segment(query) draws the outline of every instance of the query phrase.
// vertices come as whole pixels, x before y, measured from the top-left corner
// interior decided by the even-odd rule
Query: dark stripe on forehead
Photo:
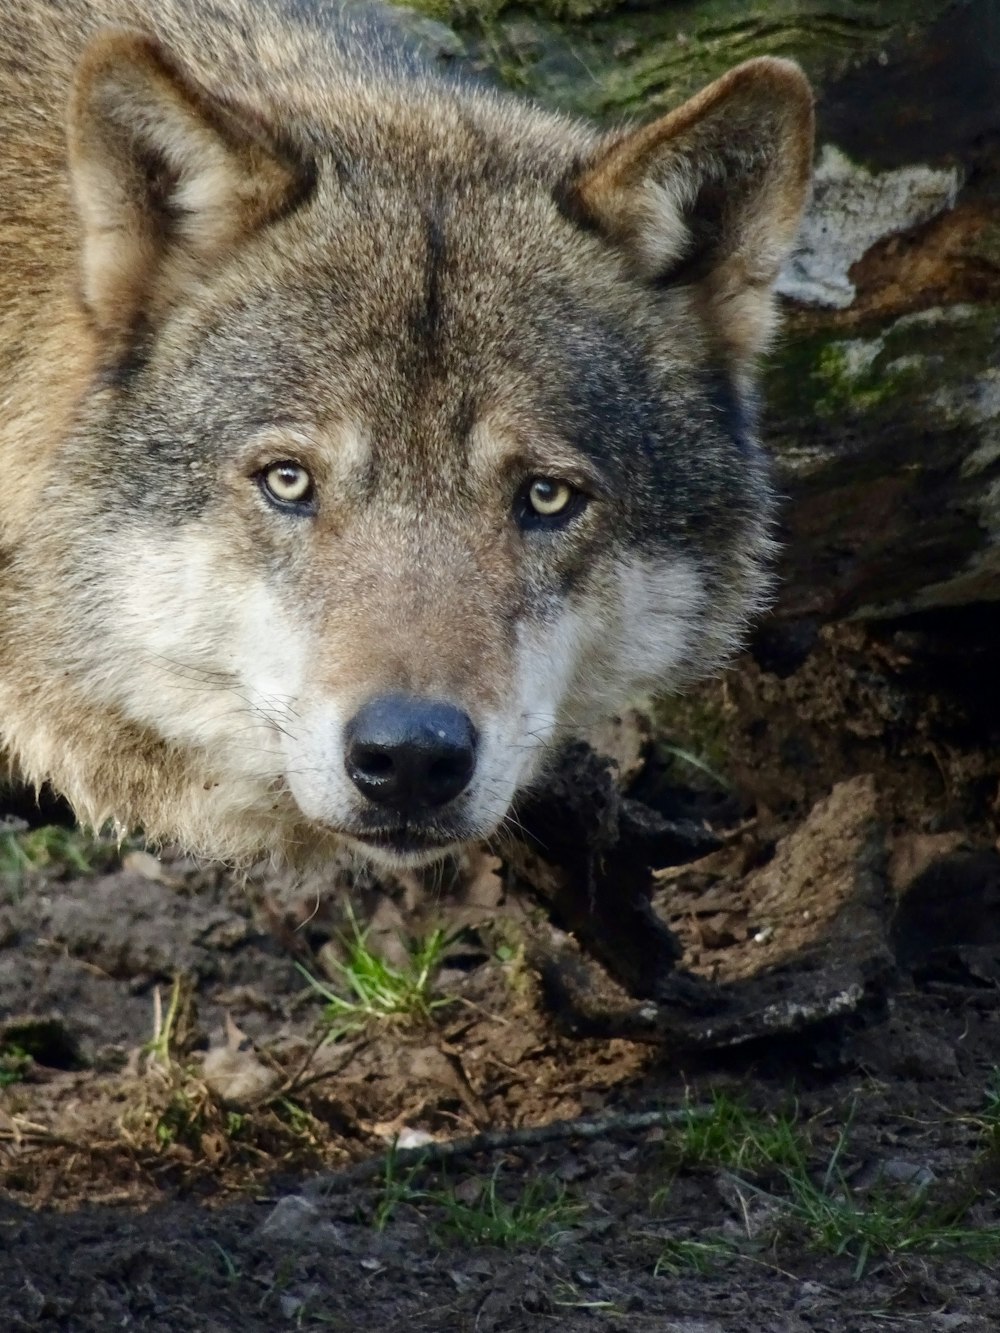
[[[425,374],[439,355],[444,330],[443,287],[447,257],[447,247],[445,234],[446,208],[441,194],[437,193],[422,209],[423,272],[421,291],[414,293],[408,322],[414,361]]]
[[[425,302],[426,306],[426,336],[433,345],[440,340],[442,314],[441,303],[441,291],[443,271],[445,260],[445,244],[442,203],[439,195],[425,218],[426,252]]]

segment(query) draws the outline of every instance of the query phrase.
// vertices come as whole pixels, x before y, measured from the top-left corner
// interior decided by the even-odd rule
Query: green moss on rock
[[[828,421],[850,417],[873,423],[903,415],[946,424],[954,413],[954,390],[972,384],[995,363],[1000,339],[1000,311],[991,306],[958,306],[906,315],[894,321],[871,326],[846,339],[842,334],[823,333],[788,339],[772,359],[765,376],[765,397],[773,420],[801,429],[813,420]]]
[[[740,0],[630,0],[534,0],[518,5],[506,0],[411,0],[411,8],[456,27],[474,60],[492,67],[501,77],[553,106],[603,119],[667,109],[741,60],[765,54],[796,58],[817,82],[873,55],[915,26],[929,23],[947,8],[947,0]]]
[[[728,729],[730,724],[722,698],[715,685],[702,685],[682,695],[664,695],[653,700],[649,709],[659,762],[679,781],[696,786],[717,786],[724,783],[728,760]]]

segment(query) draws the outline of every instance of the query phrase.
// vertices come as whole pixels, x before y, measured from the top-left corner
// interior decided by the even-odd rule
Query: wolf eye
[[[281,507],[295,506],[300,508],[310,503],[313,497],[314,489],[313,481],[309,472],[299,464],[292,461],[284,460],[269,465],[258,474],[261,487],[267,499]]]
[[[552,517],[564,512],[572,502],[574,494],[573,490],[567,483],[549,478],[540,477],[535,479],[529,484],[528,499],[532,509],[541,517]]]
[[[552,477],[538,476],[528,480],[519,492],[516,504],[517,517],[522,527],[559,527],[576,514],[586,502],[586,497],[567,482]]]

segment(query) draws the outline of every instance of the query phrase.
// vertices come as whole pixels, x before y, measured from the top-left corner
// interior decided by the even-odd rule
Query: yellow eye
[[[262,485],[267,497],[283,505],[301,505],[310,501],[313,494],[313,482],[310,474],[304,467],[292,461],[285,460],[273,463],[263,470],[260,476]]]
[[[575,493],[572,487],[563,481],[539,476],[531,482],[528,491],[528,501],[533,512],[541,517],[555,517],[565,512],[573,500]]]

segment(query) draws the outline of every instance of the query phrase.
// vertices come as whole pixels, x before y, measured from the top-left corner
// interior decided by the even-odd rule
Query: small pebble
[[[435,1142],[434,1136],[426,1131],[418,1129],[403,1128],[396,1138],[395,1145],[397,1149],[413,1149],[427,1146]]]

